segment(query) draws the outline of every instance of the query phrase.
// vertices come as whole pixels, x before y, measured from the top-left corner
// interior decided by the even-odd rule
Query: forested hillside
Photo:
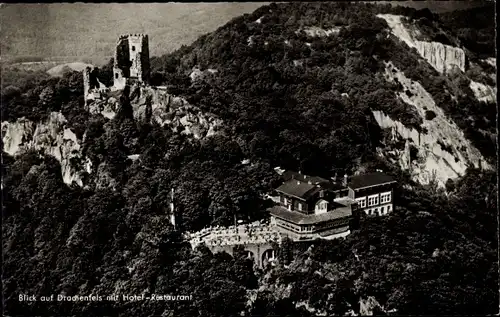
[[[87,174],[83,187],[64,184],[58,159],[33,150],[11,156],[4,152],[2,161],[3,267],[3,288],[6,315],[166,315],[171,316],[269,315],[295,315],[359,313],[359,301],[374,296],[382,311],[396,310],[399,314],[492,314],[498,311],[497,171],[469,168],[463,177],[447,181],[445,190],[434,183],[424,186],[411,180],[408,172],[377,154],[389,134],[378,126],[371,111],[378,110],[425,135],[424,119],[395,93],[404,93],[401,83],[385,80],[385,62],[391,62],[409,78],[421,84],[450,120],[454,121],[489,162],[496,162],[495,105],[478,100],[469,88],[471,73],[440,74],[404,43],[391,36],[387,23],[375,15],[382,13],[405,15],[417,24],[432,21],[427,31],[447,27],[446,37],[465,46],[469,60],[491,58],[492,37],[482,36],[479,47],[471,43],[474,37],[463,37],[453,21],[467,12],[438,16],[406,8],[342,2],[272,4],[240,17],[170,54],[152,58],[152,85],[167,85],[170,93],[221,119],[224,125],[214,136],[196,139],[149,122],[135,121],[127,93],[118,98],[119,111],[112,120],[84,109],[82,75],[71,71],[59,79],[40,74],[2,71],[2,126],[24,119],[41,123],[55,111],[67,118],[63,128],[72,130],[81,144],[81,156],[90,159],[95,170]],[[226,254],[211,254],[205,247],[194,250],[181,238],[181,230],[198,230],[209,225],[229,225],[237,218],[252,220],[263,218],[270,203],[261,197],[280,182],[273,169],[277,166],[328,177],[381,168],[398,179],[395,212],[387,217],[362,219],[362,226],[343,241],[320,241],[306,252],[300,246],[283,243],[278,267],[256,270],[241,251],[233,257]],[[19,294],[35,295],[154,294],[192,295],[191,301],[91,301],[19,302]],[[172,187],[180,214],[178,231],[171,226],[166,212]],[[97,71],[102,82],[111,83],[111,63]],[[467,27],[481,35],[486,26],[472,24]]]

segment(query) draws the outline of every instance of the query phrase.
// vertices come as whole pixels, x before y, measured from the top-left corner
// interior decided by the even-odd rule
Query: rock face
[[[116,98],[110,95],[102,95],[97,98],[93,101],[88,103],[88,110],[90,114],[102,114],[105,118],[109,119],[113,119],[118,111],[119,107],[119,104]]]
[[[35,123],[23,118],[18,119],[15,123],[6,122],[2,122],[2,138],[4,145],[4,151],[11,155],[17,155],[28,149],[42,150],[45,154],[54,156],[60,163],[62,176],[65,183],[70,184],[74,182],[80,186],[83,186],[83,175],[85,168],[85,163],[81,155],[80,150],[81,145],[75,134],[70,129],[66,128],[66,120],[63,115],[57,112],[52,112],[49,117],[45,122]]]
[[[408,30],[404,25],[402,21],[405,18],[397,15],[385,14],[376,15],[385,20],[391,29],[393,34],[401,40],[405,42],[409,47],[414,47],[422,57],[440,73],[444,73],[456,67],[458,67],[463,73],[465,70],[465,53],[462,49],[436,42],[417,41],[412,34],[417,33],[417,31]]]
[[[189,76],[191,80],[191,83],[195,83],[205,81],[211,77],[218,73],[219,72],[215,69],[211,69],[201,70],[200,68],[196,67],[195,66]]]
[[[463,72],[465,71],[465,54],[463,50],[459,48],[454,47],[437,42],[432,42],[416,41],[416,47],[421,56],[425,58],[437,71],[441,73],[445,73],[452,68],[457,67]]]
[[[480,101],[482,101],[488,103],[496,103],[497,88],[488,86],[481,83],[475,82],[471,80],[469,86],[474,93],[475,97]]]
[[[132,108],[134,119],[139,122],[153,122],[157,123],[161,126],[169,126],[173,131],[192,136],[197,139],[208,137],[215,134],[222,121],[213,115],[204,113],[197,107],[189,104],[185,99],[168,94],[167,90],[156,87],[141,85],[133,85],[130,91],[130,104]],[[117,91],[111,93],[103,98],[89,102],[88,107],[89,111],[93,114],[101,114],[111,120],[116,114],[120,106],[117,100],[122,92]]]
[[[379,308],[377,309],[383,310],[381,306],[378,302],[373,296],[369,296],[366,300],[360,298],[359,302],[360,306],[359,313],[360,316],[372,316],[373,314],[374,309]]]
[[[422,127],[427,130],[427,134],[422,134],[413,129],[405,127],[401,122],[393,120],[380,111],[372,111],[375,119],[381,128],[390,128],[396,134],[403,138],[411,141],[418,151],[418,159],[410,164],[411,173],[414,180],[425,185],[434,179],[443,187],[448,178],[455,178],[464,174],[468,164],[487,169],[491,168],[486,162],[479,151],[470,144],[456,124],[446,117],[441,108],[437,107],[429,93],[418,83],[407,78],[391,64],[387,62],[384,76],[389,81],[393,81],[396,77],[406,90],[410,90],[412,96],[410,97],[405,93],[397,93],[398,97],[406,103],[414,106],[424,120]],[[403,169],[408,167],[408,153],[400,153],[399,161]],[[435,117],[431,120],[425,120],[426,111],[434,111]]]

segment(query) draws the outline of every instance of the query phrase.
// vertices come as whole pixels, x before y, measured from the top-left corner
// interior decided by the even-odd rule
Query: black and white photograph
[[[164,316],[168,317],[363,316],[486,316],[499,315],[498,109],[497,104],[496,2],[480,1],[407,1],[88,3],[0,3],[2,258],[2,316]]]

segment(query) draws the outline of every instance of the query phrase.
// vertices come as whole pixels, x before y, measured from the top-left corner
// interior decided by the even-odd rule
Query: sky
[[[205,33],[212,32],[232,19],[245,13],[250,13],[266,3],[238,2],[226,3],[149,3],[145,4],[129,3],[120,4],[116,3],[103,4],[81,3],[37,4],[4,4],[0,6],[0,47],[3,60],[13,57],[28,56],[47,58],[60,58],[67,61],[105,62],[112,56],[117,38],[120,34],[135,33],[144,33],[149,35],[151,57],[161,55],[172,51],[184,44],[188,45]],[[449,11],[477,5],[482,1],[405,1],[397,3],[421,9],[427,7],[436,12]]]

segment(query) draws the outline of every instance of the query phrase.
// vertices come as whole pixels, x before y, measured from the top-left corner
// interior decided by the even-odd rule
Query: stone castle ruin
[[[128,35],[121,35],[117,43],[115,52],[113,73],[114,87],[117,89],[123,89],[129,81],[131,83],[135,82],[148,83],[150,74],[149,46],[148,45],[148,35],[140,34],[133,34]]]
[[[108,93],[110,89],[100,82],[94,69],[90,68],[91,67],[87,67],[83,72],[84,90],[84,94],[85,104],[87,105],[88,101],[93,100],[101,99],[104,93]]]
[[[113,86],[108,88],[103,84],[98,79],[94,69],[88,67],[83,71],[84,81],[84,93],[86,106],[89,101],[102,99],[104,94],[110,91],[123,90],[125,86],[137,83],[147,84],[149,82],[150,72],[149,50],[148,35],[140,34],[129,34],[120,36],[117,43],[114,57],[113,78]]]
[[[201,138],[214,134],[216,127],[220,125],[221,120],[210,114],[206,114],[197,107],[189,104],[185,99],[169,94],[166,86],[149,86],[150,72],[150,65],[148,35],[142,34],[130,34],[120,36],[116,44],[113,69],[113,85],[106,87],[98,78],[98,70],[88,66],[83,72],[85,109],[92,114],[100,114],[109,119],[113,119],[123,106],[122,101],[126,99],[127,107],[130,106],[135,120],[143,122],[155,122],[163,126],[167,125],[174,131],[179,131],[184,134],[191,135],[195,138]]]

